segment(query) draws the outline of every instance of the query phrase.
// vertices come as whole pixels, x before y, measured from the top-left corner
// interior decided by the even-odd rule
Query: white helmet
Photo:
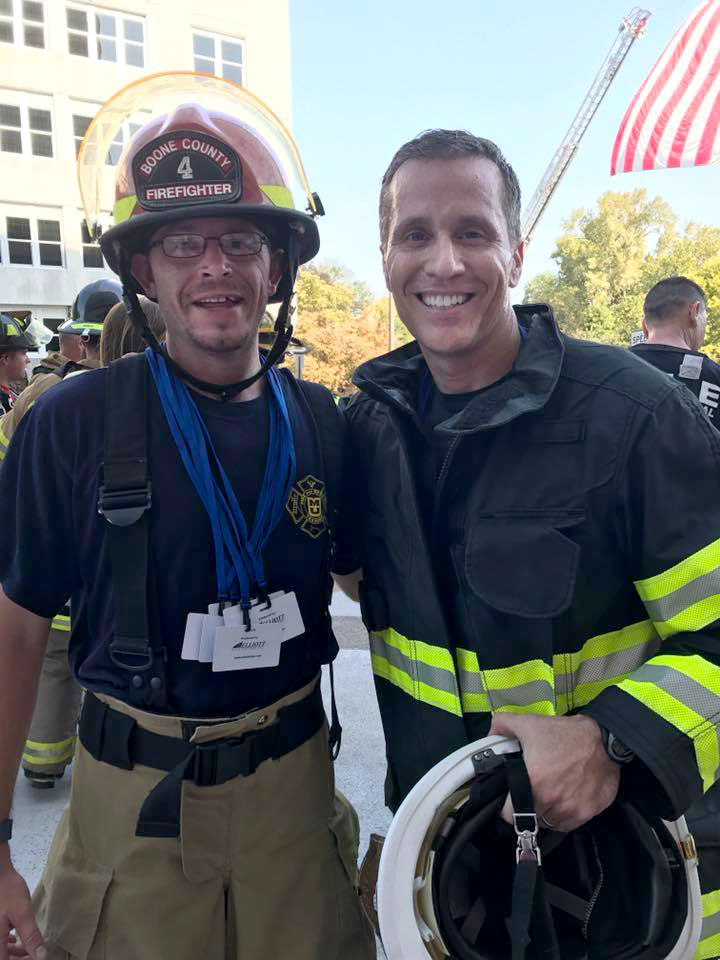
[[[396,813],[383,848],[377,886],[377,908],[381,937],[388,960],[505,960],[511,956],[564,960],[590,955],[595,960],[692,960],[701,935],[702,909],[695,845],[683,817],[671,822],[645,815],[622,799],[580,829],[568,834],[539,830],[520,746],[515,740],[494,736],[465,746],[436,765],[416,784]],[[514,828],[497,816],[509,791],[516,811]]]

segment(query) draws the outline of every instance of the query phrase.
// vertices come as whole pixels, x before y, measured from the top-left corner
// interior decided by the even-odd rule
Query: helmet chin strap
[[[165,352],[165,359],[180,377],[201,391],[213,394],[224,402],[230,401],[247,389],[268,372],[270,368],[282,358],[291,340],[293,329],[290,319],[293,308],[291,303],[299,262],[295,230],[291,227],[288,233],[287,250],[288,293],[281,304],[274,328],[275,336],[271,349],[256,372],[251,376],[242,381],[221,385],[200,380],[187,371]],[[152,349],[161,350],[160,345],[150,328],[136,293],[133,288],[128,256],[117,243],[116,248],[120,276],[123,286],[123,301],[131,321]]]

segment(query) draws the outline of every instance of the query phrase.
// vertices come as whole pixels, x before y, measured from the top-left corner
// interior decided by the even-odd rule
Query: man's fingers
[[[15,921],[16,938],[20,943],[8,949],[8,957],[22,957],[26,955],[33,960],[47,960],[47,952],[43,938],[36,924],[29,905],[25,915]],[[15,950],[24,950],[24,952],[10,952]]]

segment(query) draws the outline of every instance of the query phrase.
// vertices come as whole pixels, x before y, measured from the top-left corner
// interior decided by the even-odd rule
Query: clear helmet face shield
[[[438,840],[447,827],[448,821],[468,800],[470,783],[477,777],[475,762],[482,751],[491,750],[496,756],[517,753],[519,744],[510,738],[489,737],[460,749],[435,766],[415,785],[398,810],[391,824],[381,857],[377,888],[377,910],[382,941],[388,960],[446,960],[457,955],[448,942],[443,920],[439,914],[437,892]],[[665,960],[692,960],[700,938],[702,919],[702,904],[694,845],[683,817],[673,822],[662,821],[677,851],[677,861],[683,863],[688,901],[678,906],[685,913],[677,926],[680,934],[663,956]],[[499,876],[492,864],[487,864],[492,876]]]
[[[112,269],[117,270],[117,252],[140,233],[185,216],[262,216],[271,227],[275,226],[281,244],[289,224],[295,236],[299,262],[304,262],[316,253],[319,241],[313,218],[323,212],[318,200],[310,188],[297,147],[287,128],[267,105],[243,88],[218,77],[187,72],[153,74],[127,86],[109,99],[90,123],[80,147],[77,162],[78,178],[89,235],[97,238],[110,217],[111,243],[102,238],[103,251]],[[108,152],[117,142],[126,142],[115,169],[105,162]]]

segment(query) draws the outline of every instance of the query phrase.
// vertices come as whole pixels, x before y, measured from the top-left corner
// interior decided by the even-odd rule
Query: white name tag
[[[277,621],[273,622],[269,618],[252,624],[251,630],[247,631],[244,625],[232,626],[218,626],[215,630],[215,639],[212,669],[216,672],[274,667],[279,664],[282,640],[282,627]]]
[[[189,613],[187,617],[184,637],[181,658],[185,660],[192,660],[197,661],[199,656],[202,632],[202,627],[205,614],[193,613]]]
[[[213,661],[216,629],[224,624],[223,616],[206,614],[203,618],[202,632],[199,653],[197,659],[202,663],[209,663]]]
[[[282,616],[283,634],[283,641],[287,641],[303,634],[305,631],[304,623],[300,612],[295,593],[291,592],[273,600],[272,608],[278,615]]]

